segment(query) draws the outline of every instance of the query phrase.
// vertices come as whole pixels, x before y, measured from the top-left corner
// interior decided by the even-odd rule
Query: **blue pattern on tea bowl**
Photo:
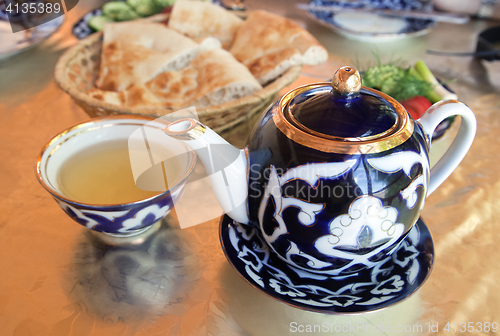
[[[169,183],[169,189],[148,198],[133,202],[121,204],[92,204],[73,200],[62,193],[58,183],[58,172],[63,163],[71,156],[83,149],[96,144],[102,144],[102,141],[127,140],[134,131],[144,128],[148,128],[147,132],[156,131],[161,133],[166,123],[154,118],[139,116],[113,116],[98,118],[73,126],[52,138],[41,151],[36,162],[36,174],[40,183],[54,198],[59,205],[73,220],[89,229],[120,237],[132,236],[142,233],[155,223],[167,216],[176,201],[181,195],[188,177],[191,173],[196,163],[196,154],[185,145],[178,141],[165,136],[157,142],[160,146],[172,149],[181,168],[180,176],[173,183]]]
[[[175,200],[182,194],[183,184],[172,190],[170,190],[146,200],[115,206],[90,206],[61,199],[60,197],[53,195],[61,208],[74,220],[78,223],[90,229],[101,232],[123,236],[128,236],[138,234],[142,232],[153,224],[167,216],[172,208]]]

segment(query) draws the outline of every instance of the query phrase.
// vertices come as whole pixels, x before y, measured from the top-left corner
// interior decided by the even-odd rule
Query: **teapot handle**
[[[455,138],[450,146],[443,156],[435,165],[431,170],[428,190],[427,195],[429,195],[441,185],[456,168],[465,156],[473,142],[476,131],[476,119],[474,114],[471,109],[464,104],[455,100],[440,101],[436,103],[427,110],[418,121],[423,128],[424,132],[429,140],[429,145],[431,144],[434,131],[441,122],[450,116],[457,115],[461,116],[461,122],[459,130]]]

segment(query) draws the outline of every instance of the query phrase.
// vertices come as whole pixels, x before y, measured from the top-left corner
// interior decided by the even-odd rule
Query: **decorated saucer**
[[[433,241],[426,225],[420,218],[396,251],[372,268],[362,270],[354,274],[345,276],[327,276],[315,274],[294,268],[271,253],[255,228],[235,222],[225,214],[220,222],[220,238],[226,258],[238,273],[254,287],[268,295],[282,302],[298,308],[321,313],[336,314],[358,314],[386,308],[407,298],[417,291],[424,283],[431,273],[434,257]]]

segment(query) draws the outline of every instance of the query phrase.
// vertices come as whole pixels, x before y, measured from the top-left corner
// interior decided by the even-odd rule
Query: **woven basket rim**
[[[124,114],[159,115],[164,115],[179,110],[179,108],[147,107],[136,106],[138,107],[121,106],[109,103],[91,97],[82,91],[69,81],[66,75],[67,66],[70,61],[87,46],[91,45],[102,40],[103,31],[91,35],[70,48],[61,56],[57,62],[54,75],[56,82],[61,89],[66,92],[75,99],[95,108],[101,109],[115,113]],[[197,109],[197,113],[201,116],[223,111],[228,111],[236,107],[247,105],[256,105],[276,94],[283,88],[297,78],[302,68],[300,64],[291,67],[275,80],[253,94],[227,103]],[[159,14],[146,20],[156,22],[165,20],[169,15]]]

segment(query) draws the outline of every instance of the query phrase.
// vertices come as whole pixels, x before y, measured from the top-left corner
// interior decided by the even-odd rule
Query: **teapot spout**
[[[247,208],[248,187],[247,174],[248,161],[245,151],[238,149],[230,144],[224,139],[212,130],[195,119],[188,118],[178,120],[168,125],[164,130],[166,134],[178,140],[182,141],[197,153],[204,166],[210,181],[213,190],[221,207],[226,214],[234,220],[245,225],[249,223]]]

